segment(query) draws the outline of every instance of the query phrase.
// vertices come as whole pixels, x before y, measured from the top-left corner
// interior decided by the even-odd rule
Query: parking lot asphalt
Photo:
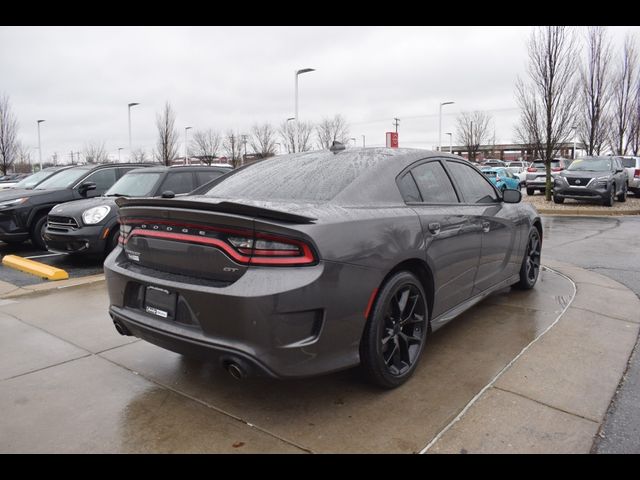
[[[560,275],[545,270],[536,289],[527,292],[506,290],[491,297],[434,334],[414,379],[395,391],[380,391],[363,382],[357,369],[305,380],[287,381],[253,378],[238,382],[216,366],[182,356],[116,333],[107,314],[107,296],[101,283],[0,302],[0,452],[283,452],[418,452],[461,411],[474,396],[523,349],[555,321],[573,296],[573,285]]]
[[[48,251],[38,249],[32,246],[30,242],[26,242],[18,245],[9,245],[0,241],[0,257],[11,254],[31,259],[63,269],[69,274],[69,278],[78,278],[103,272],[102,259],[98,258],[75,257],[75,256],[63,254],[54,254]],[[34,285],[48,282],[48,280],[10,268],[0,264],[0,280],[20,287],[30,285]]]

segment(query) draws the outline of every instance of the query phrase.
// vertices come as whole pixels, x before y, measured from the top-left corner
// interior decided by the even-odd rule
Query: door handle
[[[490,222],[486,221],[484,221],[483,220],[482,225],[483,232],[488,233],[490,230]]]
[[[433,223],[429,223],[428,228],[431,233],[435,234],[439,233],[440,229],[441,228],[440,223],[435,222]]]

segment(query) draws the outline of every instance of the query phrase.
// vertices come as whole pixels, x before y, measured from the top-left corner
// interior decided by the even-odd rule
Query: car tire
[[[388,389],[396,388],[406,382],[414,372],[424,349],[428,334],[428,301],[423,287],[419,279],[413,274],[407,271],[401,271],[392,275],[379,290],[365,326],[360,346],[361,367],[368,380],[377,386]]]
[[[614,205],[615,195],[615,184],[611,184],[613,185],[610,188],[609,193],[607,199],[604,200],[603,203],[606,206],[611,207]]]
[[[519,273],[519,281],[513,285],[516,288],[523,290],[527,290],[534,287],[538,278],[540,269],[541,249],[542,243],[540,234],[536,227],[532,227],[530,231],[525,252]]]
[[[41,250],[47,250],[47,248],[43,236],[47,221],[47,214],[45,213],[36,218],[31,228],[30,232],[30,236],[32,244],[37,248]]]
[[[554,203],[561,204],[563,204],[565,199],[563,197],[559,197],[555,195],[554,194],[553,199]]]
[[[622,192],[617,196],[617,200],[620,202],[626,202],[627,196],[627,188],[626,183],[623,187]]]
[[[526,188],[527,195],[528,195],[532,196],[535,195],[535,189],[531,188]]]

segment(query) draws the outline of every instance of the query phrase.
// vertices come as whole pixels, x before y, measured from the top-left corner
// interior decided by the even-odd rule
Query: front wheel
[[[603,204],[606,206],[611,207],[614,205],[615,195],[615,184],[610,187],[609,193],[607,197],[604,201]]]
[[[541,238],[537,228],[533,227],[530,232],[525,253],[519,274],[520,280],[513,286],[524,290],[533,288],[537,281],[540,269],[541,251]]]
[[[415,370],[424,348],[428,332],[428,309],[427,298],[421,283],[415,275],[407,271],[401,271],[390,277],[380,290],[366,325],[360,347],[361,364],[365,374],[372,383],[387,389],[398,387],[408,380]]]
[[[47,248],[44,239],[44,232],[46,227],[47,221],[47,215],[45,214],[37,218],[34,223],[31,229],[30,236],[33,245],[39,249],[43,250],[47,250]]]
[[[528,195],[532,196],[535,195],[535,189],[531,188],[526,188],[527,195]]]
[[[555,195],[554,194],[553,199],[554,203],[560,204],[564,203],[564,199],[565,200],[563,197],[559,197]]]
[[[625,184],[622,189],[621,193],[618,195],[617,200],[620,202],[625,202],[627,198],[627,185]]]

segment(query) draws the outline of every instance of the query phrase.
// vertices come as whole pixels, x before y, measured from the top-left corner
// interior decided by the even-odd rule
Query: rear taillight
[[[125,245],[133,236],[142,236],[207,245],[220,249],[236,262],[249,265],[293,266],[311,265],[317,263],[317,259],[311,247],[304,241],[280,235],[236,230],[199,225],[171,223],[163,221],[124,220],[120,227],[120,244]]]
[[[634,178],[640,178],[640,169],[635,169],[634,174]]]
[[[527,170],[527,172],[535,172],[538,170],[534,167],[528,167]]]

